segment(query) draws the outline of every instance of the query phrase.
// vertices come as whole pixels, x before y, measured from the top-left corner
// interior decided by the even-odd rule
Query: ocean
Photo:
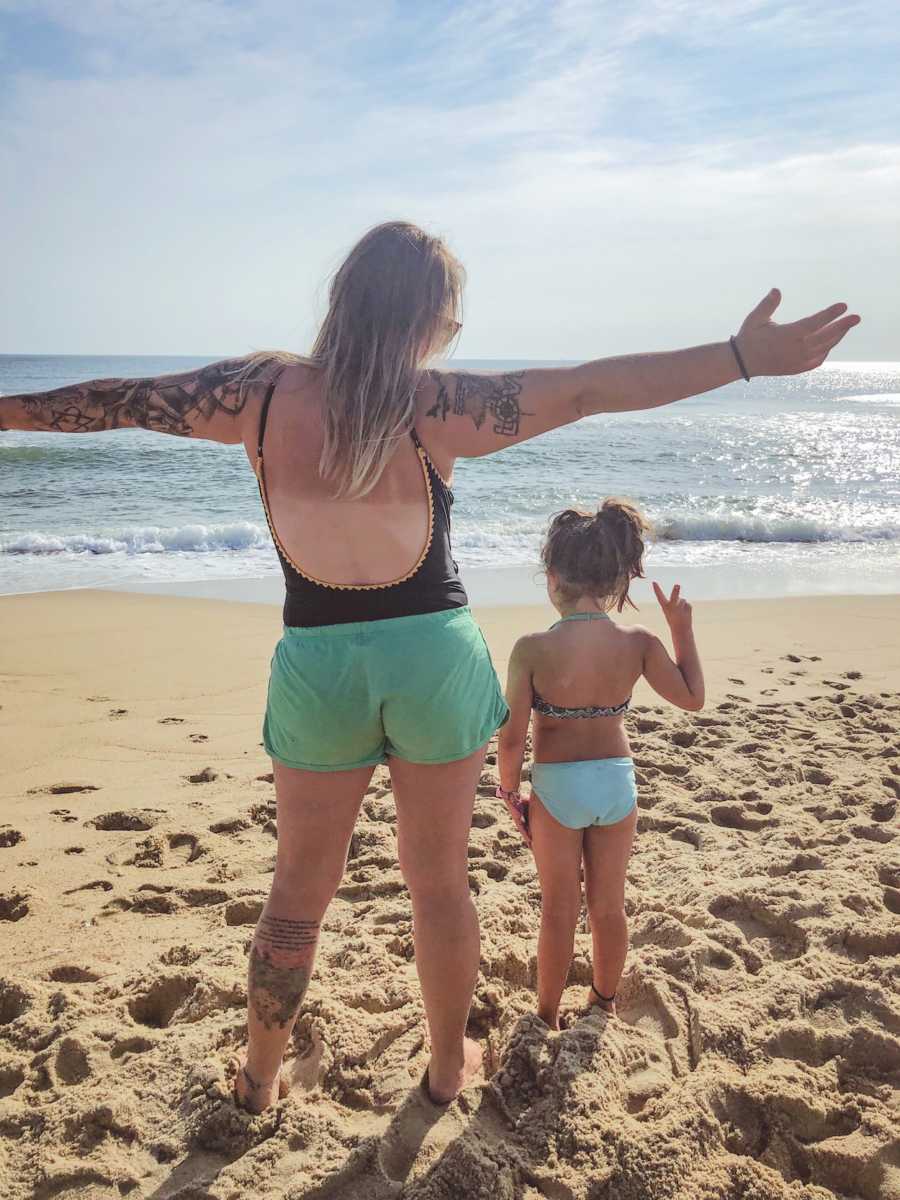
[[[534,578],[542,532],[550,515],[569,505],[591,508],[605,495],[627,496],[643,507],[656,527],[647,570],[665,583],[688,579],[693,596],[900,592],[900,363],[835,363],[804,376],[755,380],[649,412],[597,416],[486,458],[459,461],[455,475],[454,550],[464,574],[516,567],[510,578]],[[0,434],[0,594],[78,587],[190,589],[190,583],[266,579],[280,574],[244,449],[134,430],[82,435],[11,432]],[[47,356],[0,356],[0,393],[44,390],[79,380],[171,372],[213,361],[207,358]],[[508,371],[540,363],[454,360],[454,366]]]

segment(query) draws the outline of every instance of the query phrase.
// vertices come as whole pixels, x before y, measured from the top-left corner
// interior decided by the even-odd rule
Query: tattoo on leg
[[[522,390],[524,371],[500,375],[478,375],[460,372],[447,375],[437,372],[431,372],[438,390],[436,401],[425,415],[446,421],[449,414],[470,417],[478,430],[489,416],[493,419],[493,432],[499,435],[513,437],[518,435],[522,414],[519,399]],[[453,397],[449,392],[452,385]]]
[[[250,956],[249,977],[249,998],[256,1016],[269,1029],[286,1026],[294,1020],[307,989],[312,972],[319,927],[319,921],[294,920],[263,914],[257,927]]]

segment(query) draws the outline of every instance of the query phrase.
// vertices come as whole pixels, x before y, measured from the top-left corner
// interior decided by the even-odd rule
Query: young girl
[[[559,1006],[573,954],[574,936],[581,909],[581,864],[593,942],[593,979],[588,1000],[615,1016],[615,995],[627,952],[624,882],[637,819],[634,768],[624,720],[635,682],[642,676],[667,702],[697,712],[704,704],[704,680],[692,630],[691,608],[675,585],[669,598],[655,582],[654,590],[673,637],[674,663],[661,640],[644,627],[618,625],[608,614],[626,607],[631,580],[643,577],[645,518],[627,502],[608,498],[594,515],[567,509],[552,520],[542,552],[549,597],[561,618],[547,631],[521,637],[514,647],[509,664],[507,699],[512,714],[499,735],[500,795],[535,855],[542,891],[542,913],[538,949],[538,1014],[552,1029],[558,1029]],[[529,802],[518,795],[530,712],[534,711],[532,788]]]

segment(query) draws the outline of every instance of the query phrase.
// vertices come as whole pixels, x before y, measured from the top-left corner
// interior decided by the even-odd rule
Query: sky
[[[242,354],[260,348],[307,349],[324,310],[329,276],[361,233],[383,219],[408,218],[445,237],[468,269],[463,329],[456,353],[461,358],[584,359],[723,339],[773,284],[783,290],[782,318],[792,319],[841,299],[864,317],[837,353],[850,360],[900,360],[900,11],[895,0],[716,0],[510,0],[327,0],[0,0],[0,353]]]

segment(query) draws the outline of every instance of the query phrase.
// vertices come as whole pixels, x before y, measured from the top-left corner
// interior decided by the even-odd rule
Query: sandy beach
[[[412,952],[409,903],[396,861],[393,801],[386,769],[376,771],[354,836],[344,882],[325,920],[318,964],[291,1048],[292,1094],[258,1119],[238,1112],[229,1100],[229,1057],[243,1040],[247,950],[272,872],[276,831],[271,766],[259,742],[268,663],[280,626],[277,606],[89,590],[0,597],[0,1195],[6,1200],[132,1196],[147,1200],[453,1200],[738,1200],[900,1200],[900,637],[900,596],[700,602],[694,616],[707,674],[708,706],[699,714],[675,713],[641,687],[629,721],[640,786],[640,826],[627,892],[632,942],[615,1019],[581,1010],[590,976],[588,932],[579,933],[561,1033],[552,1033],[532,1015],[539,891],[532,859],[496,798],[493,752],[479,788],[470,846],[471,884],[482,924],[482,960],[470,1030],[485,1046],[486,1077],[443,1112],[426,1103],[416,1086],[428,1057]],[[516,635],[550,624],[550,608],[523,606],[478,611],[500,673]],[[649,605],[634,618],[662,630]]]

